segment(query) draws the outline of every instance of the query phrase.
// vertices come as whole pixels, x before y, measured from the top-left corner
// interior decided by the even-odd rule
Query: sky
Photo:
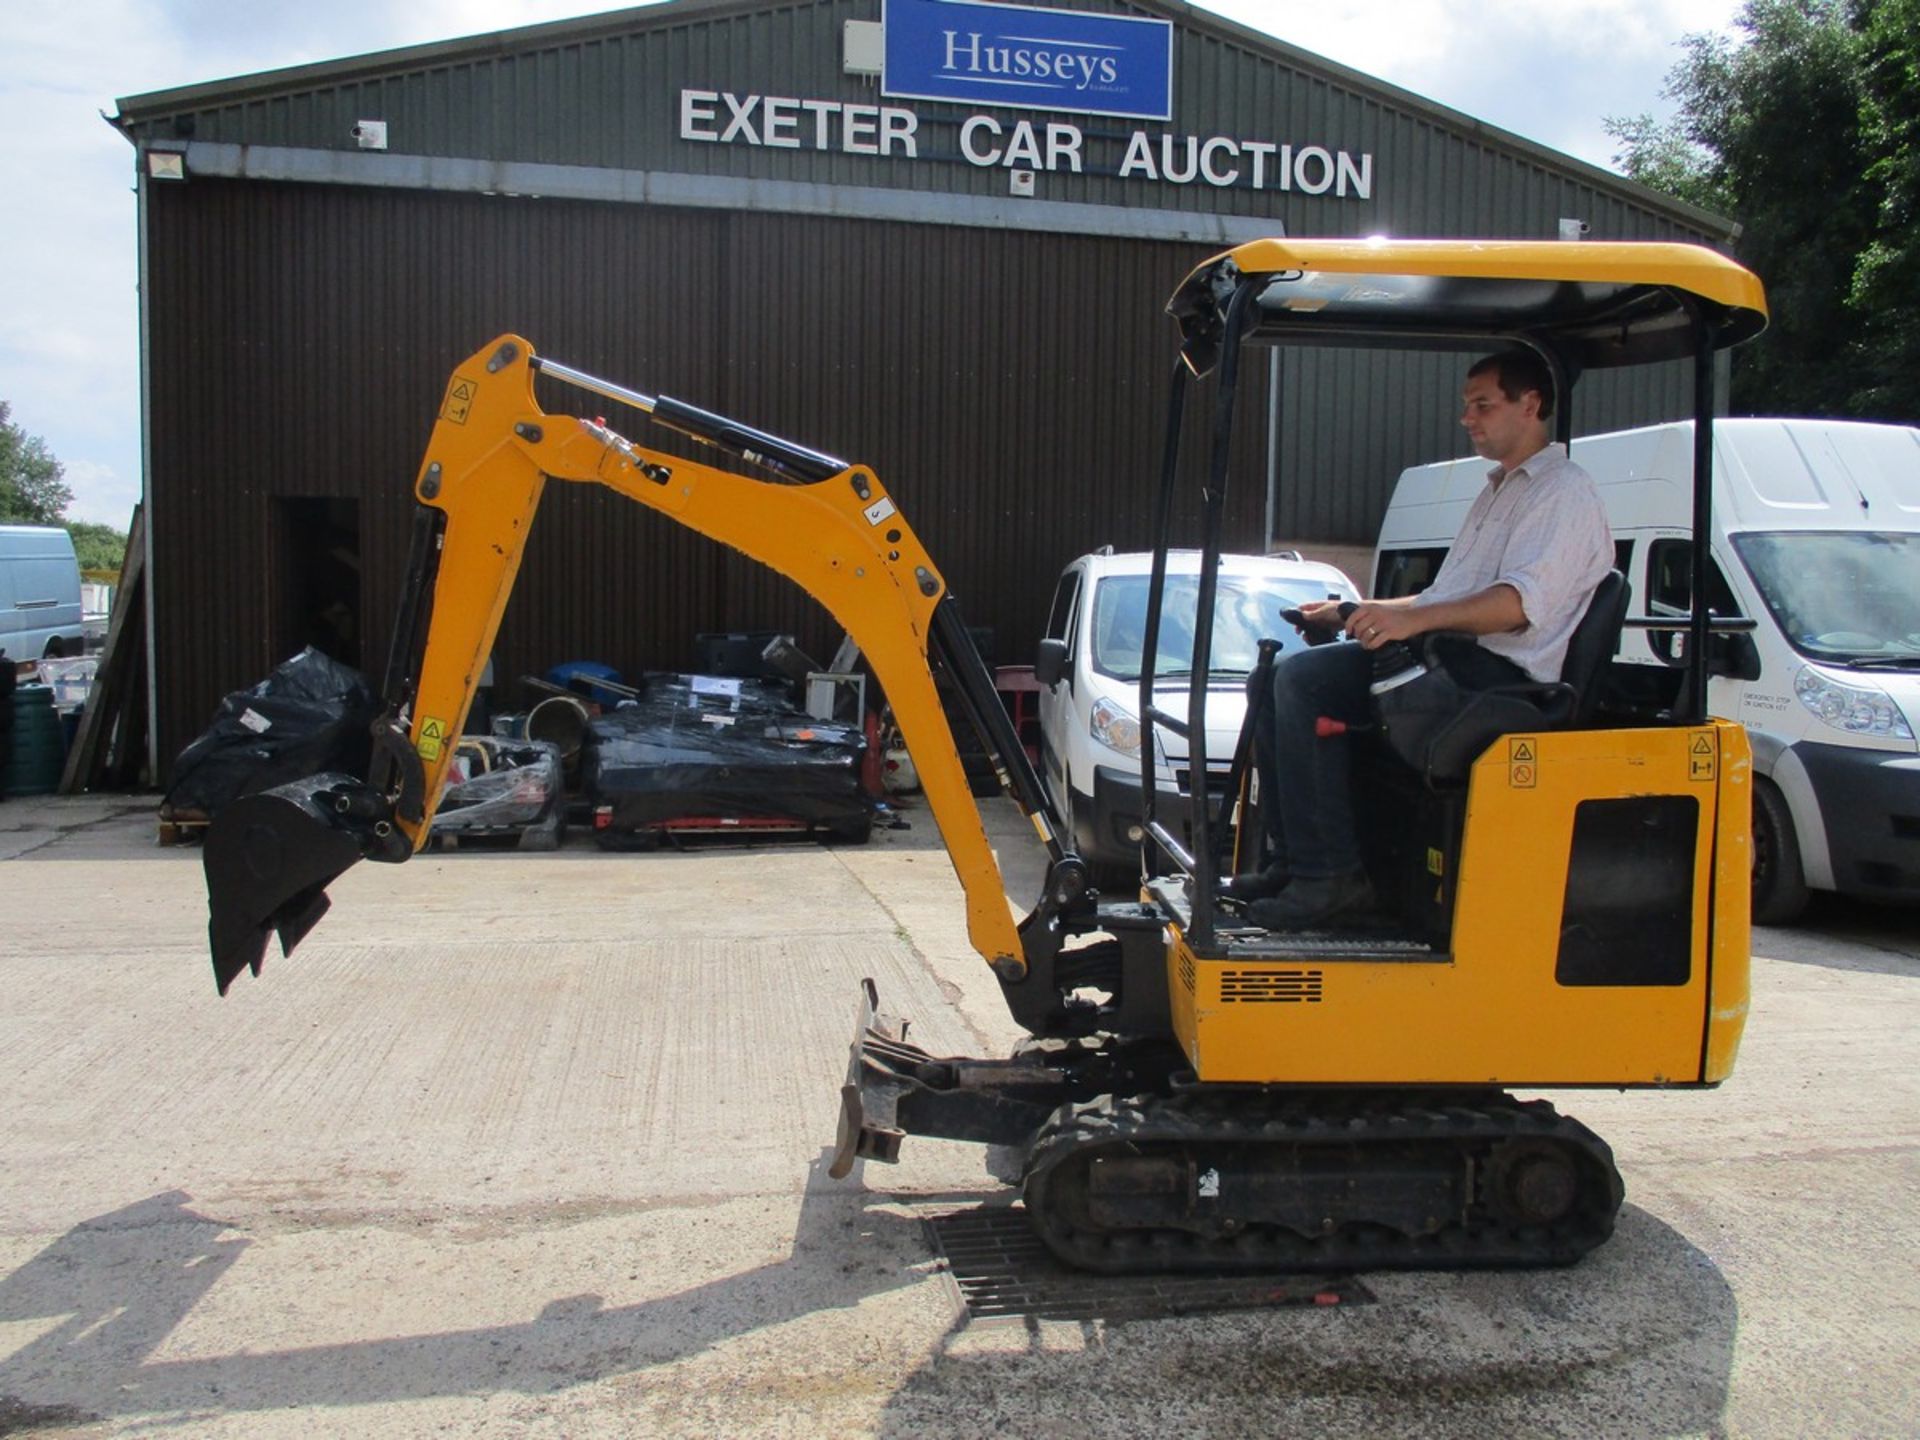
[[[11,422],[48,443],[75,495],[67,518],[126,527],[140,492],[135,216],[131,146],[103,119],[123,96],[622,8],[573,0],[126,0],[73,0],[52,6],[0,0],[0,273],[0,400],[12,405]],[[1660,91],[1686,33],[1728,27],[1739,0],[1511,0],[1218,0],[1205,8],[1552,148],[1611,169],[1615,146],[1603,129],[1607,117],[1671,112]]]

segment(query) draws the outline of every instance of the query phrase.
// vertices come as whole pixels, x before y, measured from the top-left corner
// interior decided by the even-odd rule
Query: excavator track
[[[1625,1191],[1606,1143],[1544,1101],[1523,1102],[1499,1092],[1243,1092],[1116,1098],[1062,1106],[1036,1135],[1028,1151],[1023,1199],[1043,1242],[1072,1266],[1104,1273],[1255,1270],[1325,1272],[1392,1269],[1521,1268],[1568,1265],[1609,1238]]]

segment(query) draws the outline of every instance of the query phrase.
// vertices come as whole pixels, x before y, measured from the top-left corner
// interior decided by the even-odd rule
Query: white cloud
[[[128,530],[134,508],[141,498],[138,474],[124,474],[88,460],[63,461],[64,478],[76,497],[67,512],[69,520],[110,525],[123,532]]]
[[[34,6],[0,2],[0,194],[9,198],[0,230],[0,398],[12,402],[14,422],[43,437],[66,467],[78,517],[123,524],[139,485],[136,247],[131,149],[99,116],[121,97],[284,67],[618,9],[586,0],[336,0],[318,5],[290,0],[80,0],[63,5]],[[1552,7],[1459,0],[1321,0],[1315,4],[1214,0],[1222,14],[1496,125],[1603,165],[1611,157],[1601,118],[1663,108],[1657,94],[1683,32],[1725,26],[1737,0],[1564,0]]]
[[[1679,42],[1689,32],[1727,29],[1741,0],[1561,0],[1553,5],[1427,0],[1326,0],[1313,4],[1258,0],[1211,0],[1204,8],[1593,164],[1611,166],[1614,147],[1602,124],[1606,116],[1668,111],[1659,94],[1664,78],[1681,56]]]

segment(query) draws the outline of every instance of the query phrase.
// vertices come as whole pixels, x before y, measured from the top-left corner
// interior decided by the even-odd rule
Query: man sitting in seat
[[[1227,893],[1251,901],[1248,917],[1269,929],[1311,929],[1375,904],[1355,834],[1346,736],[1318,734],[1320,716],[1355,725],[1369,721],[1373,650],[1435,630],[1468,633],[1478,642],[1446,657],[1448,672],[1465,689],[1558,679],[1570,637],[1613,560],[1612,536],[1592,478],[1549,438],[1555,396],[1547,364],[1531,351],[1515,350],[1486,357],[1470,368],[1464,389],[1462,422],[1477,454],[1495,463],[1432,584],[1418,596],[1363,602],[1343,623],[1356,645],[1320,645],[1285,656],[1274,669],[1271,750],[1261,771],[1272,858],[1265,870],[1230,881]],[[1301,607],[1306,624],[1331,630],[1342,626],[1335,601]]]

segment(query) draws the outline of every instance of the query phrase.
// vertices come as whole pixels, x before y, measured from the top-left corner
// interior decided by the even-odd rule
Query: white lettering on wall
[[[1118,172],[1119,177],[1124,179],[1139,174],[1150,181],[1160,178],[1155,167],[1147,135],[1144,131],[1136,130],[1131,135],[1126,152]]]
[[[963,123],[960,136],[962,155],[975,166],[991,166],[999,163],[1003,153],[1000,147],[991,143],[1001,135],[1001,129],[998,123],[990,117],[976,114]],[[980,139],[984,135],[992,138],[984,142]]]
[[[1045,167],[1050,173],[1064,169],[1076,174],[1083,172],[1080,149],[1083,139],[1082,133],[1077,126],[1066,123],[1049,122],[1047,126],[1047,155]]]
[[[1229,187],[1236,183],[1239,173],[1238,166],[1224,170],[1215,170],[1215,157],[1223,153],[1230,158],[1238,158],[1238,147],[1235,142],[1224,137],[1209,138],[1201,147],[1199,164],[1202,176],[1211,184],[1220,187]]]
[[[1298,188],[1308,194],[1321,194],[1331,187],[1334,181],[1335,167],[1332,155],[1320,146],[1307,146],[1299,152],[1294,164],[1294,181]]]
[[[1116,175],[1123,180],[1290,192],[1370,200],[1374,179],[1372,154],[1225,136],[1180,135],[1136,129],[1130,132]],[[914,111],[901,107],[690,89],[681,90],[679,137],[692,141],[918,159],[918,120]],[[988,114],[972,114],[959,125],[961,159],[974,166],[1078,174],[1086,173],[1085,134],[1076,124],[1022,119],[1004,123]],[[981,73],[1023,74],[1019,53],[981,43],[980,36],[948,33],[948,66],[979,67]],[[1031,67],[1045,61],[1050,75],[1074,55],[1033,51],[1025,62]]]

